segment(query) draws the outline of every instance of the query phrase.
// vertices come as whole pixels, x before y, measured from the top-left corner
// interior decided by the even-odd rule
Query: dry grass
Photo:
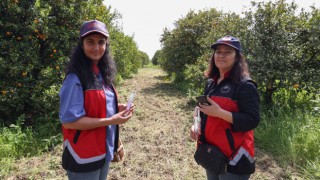
[[[195,147],[195,143],[190,140],[189,135],[189,128],[192,121],[192,106],[187,106],[187,98],[179,91],[175,89],[168,83],[164,81],[165,75],[161,70],[155,69],[141,69],[138,75],[133,78],[128,80],[118,87],[119,93],[128,97],[130,89],[136,91],[135,108],[136,106],[135,115],[131,120],[121,127],[121,136],[124,141],[127,154],[126,160],[122,163],[112,165],[108,179],[200,179],[204,179],[204,170],[197,166],[193,160],[193,151]],[[123,101],[127,100],[124,97]]]
[[[193,106],[189,105],[187,97],[164,80],[165,76],[164,72],[158,69],[146,68],[139,70],[139,74],[117,86],[120,102],[126,102],[126,100],[132,90],[136,91],[135,108],[135,113],[134,117],[120,128],[120,135],[124,143],[126,153],[126,157],[124,161],[119,163],[112,163],[109,172],[108,180],[152,180],[163,179],[167,180],[176,179],[188,180],[201,179],[205,179],[205,173],[204,169],[197,165],[193,159],[193,155],[195,148],[195,143],[189,137],[189,129],[192,123]],[[58,146],[51,152],[38,157],[19,160],[16,165],[16,169],[13,173],[5,179],[66,179],[65,172],[60,166],[61,160],[62,146]],[[270,157],[257,150],[257,172],[253,174],[251,179],[283,179],[283,172]]]

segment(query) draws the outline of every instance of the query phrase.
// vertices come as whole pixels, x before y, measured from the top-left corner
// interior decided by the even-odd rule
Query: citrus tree
[[[0,86],[2,94],[1,97],[1,119],[6,123],[11,123],[19,116],[24,115],[31,124],[33,114],[42,115],[47,114],[47,110],[51,108],[47,106],[43,106],[50,96],[44,97],[47,92],[54,88],[51,80],[59,78],[59,74],[60,68],[57,61],[61,56],[60,50],[53,43],[51,39],[57,36],[52,36],[47,26],[49,13],[48,9],[39,10],[40,2],[28,1],[14,1],[6,0],[1,2],[1,15],[2,13],[0,33],[1,31],[1,63],[1,77],[6,81],[1,81]],[[68,44],[69,34],[65,40]]]
[[[203,43],[203,39],[208,36],[209,33],[212,29],[213,23],[212,25],[213,19],[219,18],[221,14],[214,9],[208,11],[201,11],[197,13],[191,11],[187,14],[185,18],[180,19],[175,22],[175,28],[171,31],[165,29],[162,35],[161,41],[162,45],[162,51],[163,61],[161,61],[160,66],[171,76],[178,82],[184,80],[184,70],[186,69],[186,65],[194,64],[197,60],[198,57],[202,55],[202,53],[207,52],[203,49],[208,49],[207,45]]]
[[[319,92],[320,86],[320,80],[315,80],[320,77],[320,32],[319,24],[320,20],[320,10],[313,7],[311,12],[301,12],[298,23],[298,27],[296,30],[296,34],[297,34],[292,51],[294,52],[295,61],[293,61],[293,70],[295,70],[295,75],[292,80],[292,83],[298,86],[311,92]]]
[[[139,51],[140,56],[139,54],[139,56],[141,60],[140,59],[142,66],[142,67],[149,64],[150,63],[150,59],[147,53],[143,52],[144,51]]]
[[[203,89],[205,81],[204,72],[207,68],[209,59],[212,53],[211,44],[223,36],[230,35],[238,37],[242,35],[246,29],[246,27],[239,16],[233,13],[225,13],[219,12],[214,9],[204,11],[200,11],[197,13],[190,11],[185,18],[181,19],[176,22],[176,27],[171,31],[165,30],[162,36],[162,42],[163,46],[161,53],[162,58],[158,62],[165,71],[178,82],[179,82],[188,89],[189,95],[199,94]]]
[[[294,3],[289,4],[282,0],[275,2],[261,2],[252,4],[256,11],[247,12],[245,18],[253,23],[248,28],[245,40],[247,45],[245,52],[251,61],[251,69],[254,74],[264,96],[265,103],[272,103],[272,95],[277,90],[294,86],[297,87],[299,83],[314,85],[313,81],[309,78],[319,73],[319,64],[319,26],[315,24],[315,20],[319,20],[319,11],[314,11],[312,19],[309,13],[302,13],[299,17],[295,13],[298,6]]]
[[[58,125],[58,121],[48,121],[58,117],[59,105],[59,100],[58,93],[62,82],[64,78],[64,70],[65,64],[69,61],[69,57],[72,50],[76,45],[79,39],[79,29],[84,20],[98,19],[106,23],[110,31],[113,43],[111,49],[118,54],[115,59],[116,63],[120,68],[119,75],[125,77],[129,74],[136,71],[141,65],[141,61],[136,44],[132,37],[126,36],[112,22],[120,16],[115,13],[111,13],[111,9],[103,5],[102,0],[94,0],[90,1],[84,0],[3,0],[0,4],[0,11],[1,15],[0,24],[0,74],[3,79],[0,83],[0,120],[6,125],[14,123],[18,117],[23,118],[26,125],[43,124],[53,122]],[[123,57],[118,55],[123,53]]]
[[[158,65],[159,64],[159,60],[161,55],[161,50],[157,50],[151,60],[151,61],[153,65]]]

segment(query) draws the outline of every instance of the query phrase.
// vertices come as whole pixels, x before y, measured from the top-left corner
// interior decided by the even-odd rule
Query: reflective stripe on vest
[[[242,147],[240,147],[239,150],[232,160],[229,161],[229,164],[235,166],[241,158],[243,155],[247,157],[248,160],[252,163],[254,162],[254,158],[249,154],[249,152]]]
[[[95,162],[100,160],[106,157],[106,153],[93,157],[87,158],[83,158],[79,157],[77,153],[74,150],[68,140],[65,140],[64,145],[65,148],[68,148],[69,151],[75,160],[78,164],[83,164]]]

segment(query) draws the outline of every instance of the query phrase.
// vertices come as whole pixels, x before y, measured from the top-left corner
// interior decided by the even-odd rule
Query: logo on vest
[[[231,86],[228,84],[224,85],[220,90],[220,92],[223,94],[228,94],[231,90]]]

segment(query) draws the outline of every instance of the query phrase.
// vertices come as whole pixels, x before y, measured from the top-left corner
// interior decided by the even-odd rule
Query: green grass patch
[[[271,107],[262,107],[261,116],[261,122],[255,132],[255,138],[258,146],[272,154],[283,166],[290,165],[299,170],[303,177],[311,179],[320,179],[320,164],[318,156],[320,153],[320,130],[319,126],[320,122],[320,114],[318,110],[319,104],[319,100],[310,100],[311,97],[301,93],[296,93],[296,101],[288,103],[288,101],[284,102],[279,100],[275,101],[275,105]],[[281,95],[277,94],[276,97]]]
[[[0,162],[1,166],[0,171],[0,177],[2,177],[10,172],[14,166],[15,161],[21,158],[28,157],[37,156],[52,149],[56,145],[61,143],[62,139],[61,134],[56,132],[58,129],[52,127],[52,123],[43,124],[41,127],[35,128],[31,126],[25,126],[24,123],[25,118],[26,117],[22,116],[18,119],[16,124],[12,124],[8,127],[4,127],[0,128]],[[41,122],[43,120],[37,119]],[[59,135],[53,135],[57,133]]]

